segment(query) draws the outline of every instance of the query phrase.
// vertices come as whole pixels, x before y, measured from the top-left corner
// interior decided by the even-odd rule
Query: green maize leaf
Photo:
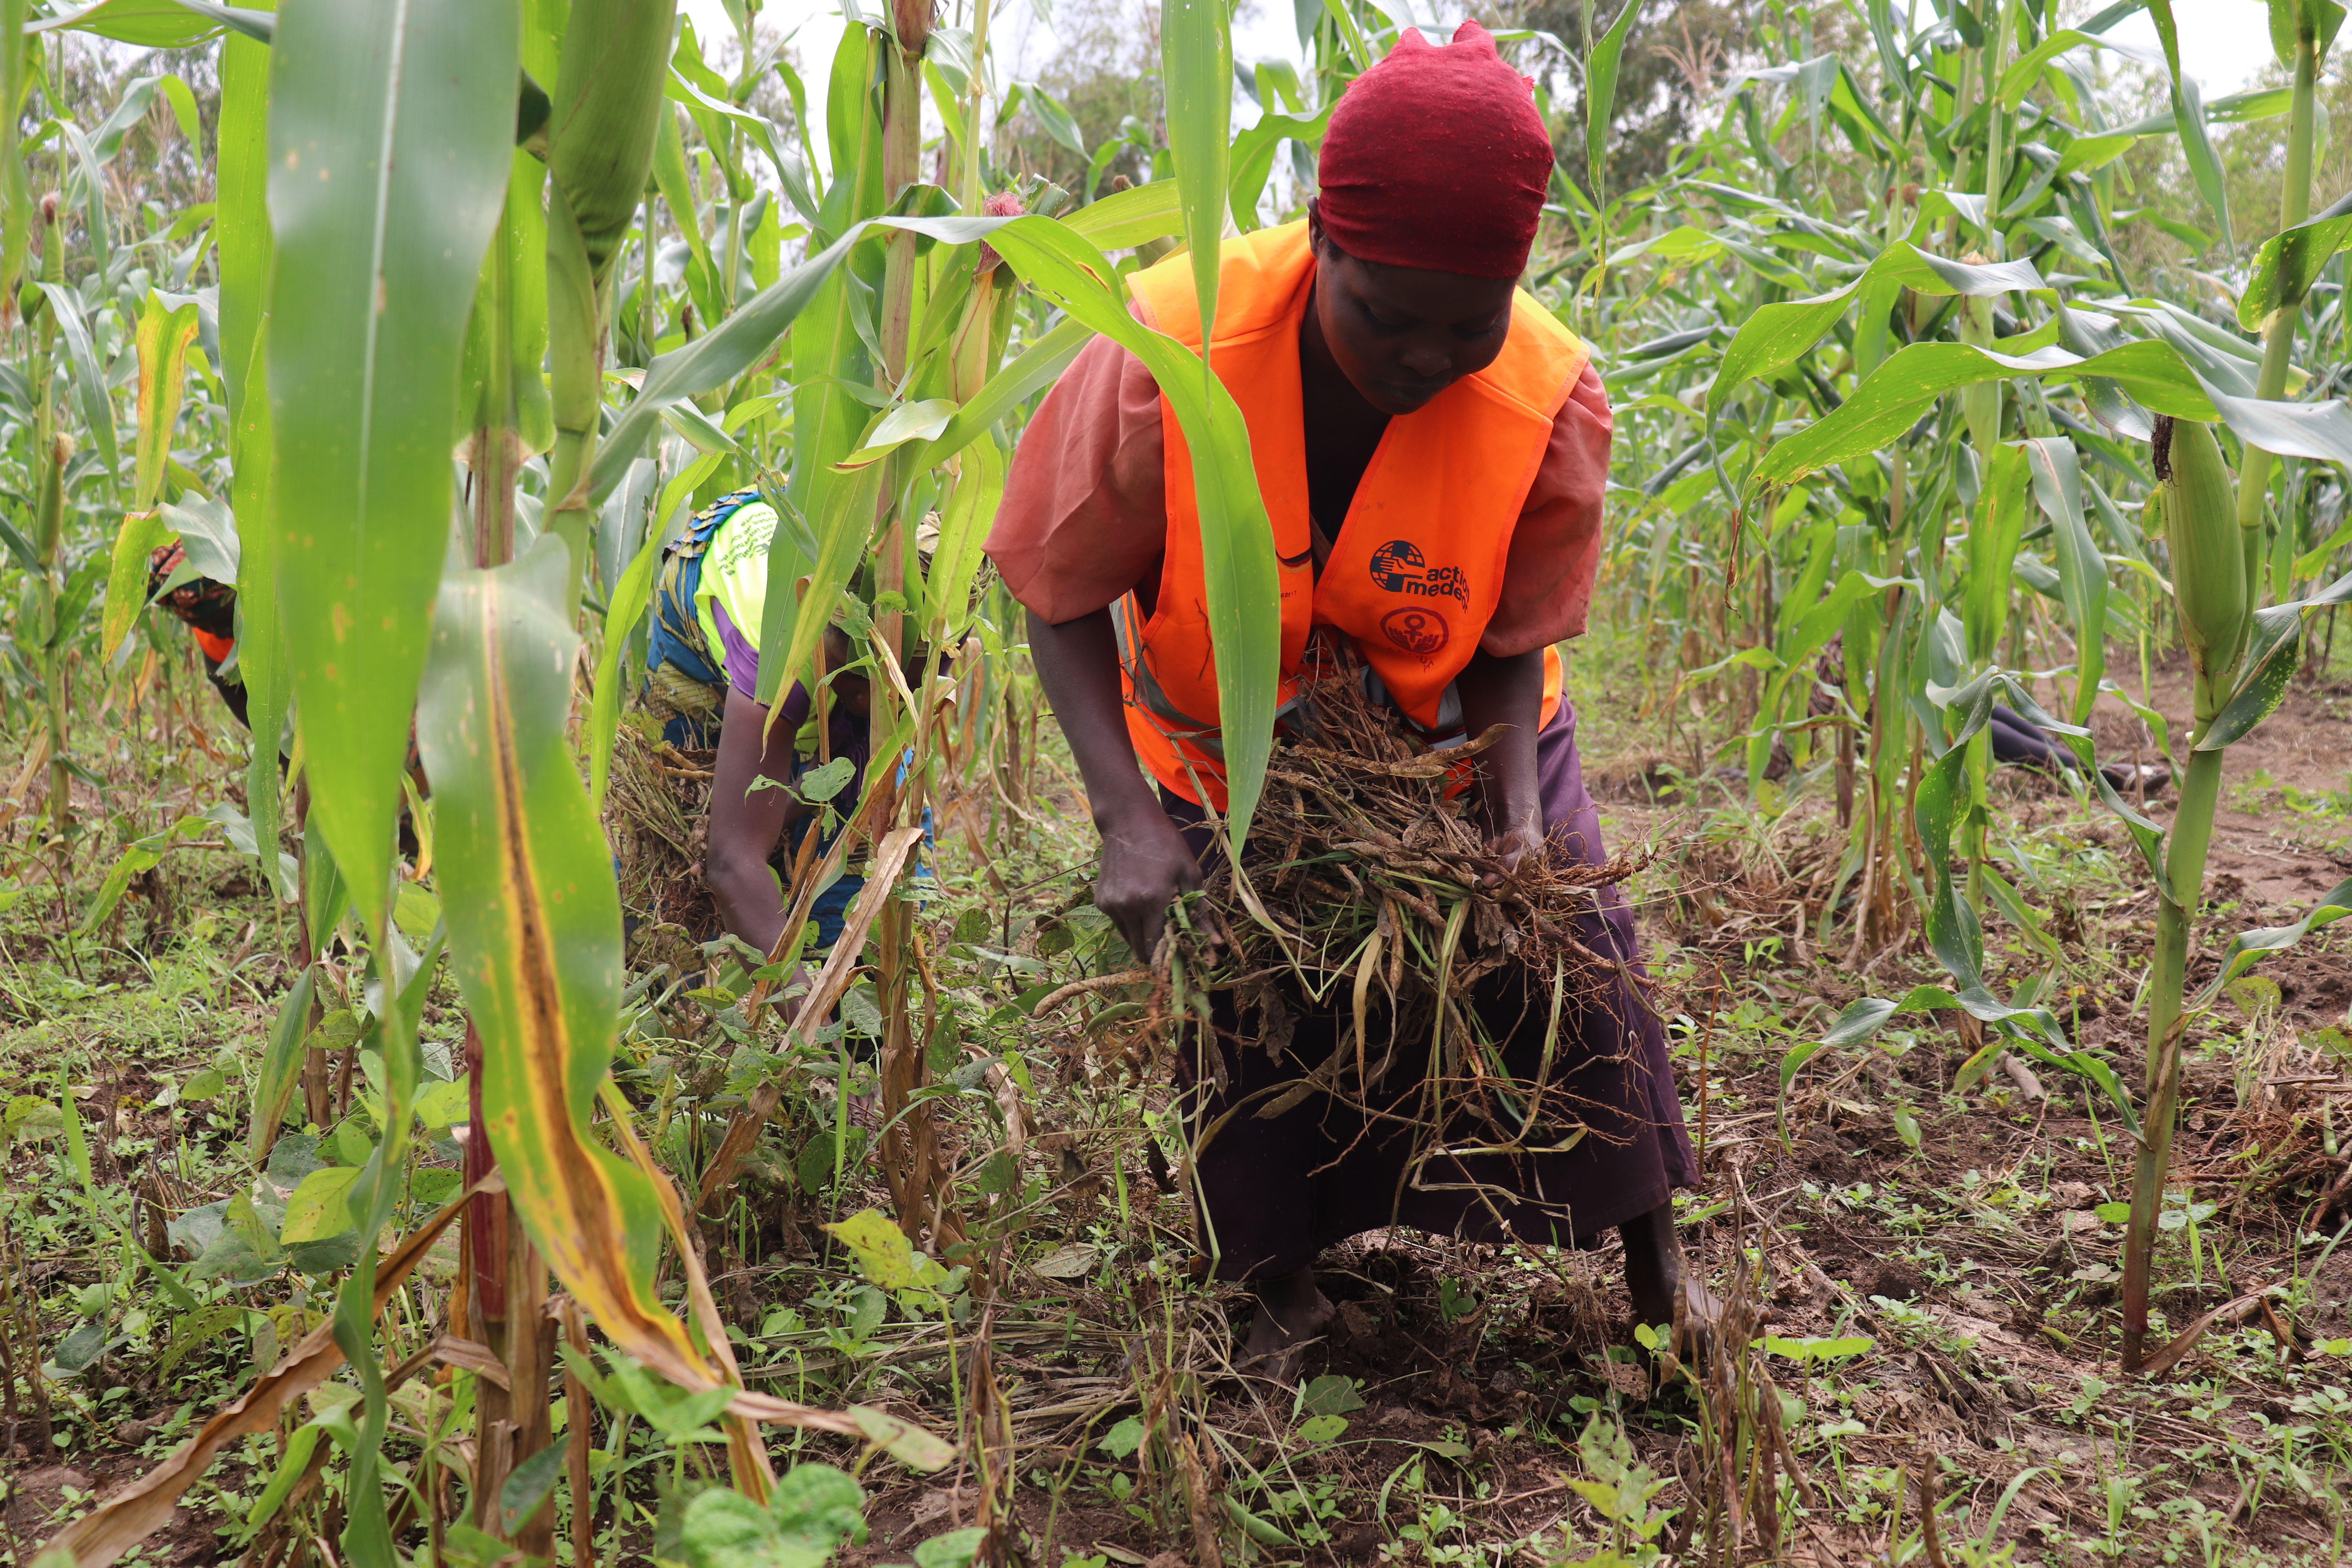
[[[100,0],[98,4],[64,15],[20,26],[21,32],[35,34],[54,30],[81,31],[140,47],[181,49],[192,47],[221,34],[226,24],[173,0]]]
[[[2075,630],[2078,652],[2074,723],[2086,724],[2104,676],[2108,583],[2106,564],[2090,533],[2084,515],[2079,460],[2073,442],[2061,438],[2037,437],[2023,443],[2037,505],[2052,524],[2062,596]]]
[[[2273,314],[2301,303],[2331,258],[2352,244],[2352,216],[2316,218],[2278,234],[2264,242],[2254,258],[2252,276],[2240,298],[2237,313],[2240,325],[2249,331],[2260,331]]]
[[[2138,139],[2125,132],[2080,136],[2067,145],[2053,174],[2053,179],[2063,179],[2074,173],[2095,171],[2106,165],[2130,150]]]
[[[1020,83],[1017,88],[1040,125],[1052,140],[1081,159],[1088,156],[1081,131],[1070,112],[1055,97],[1034,83]]]
[[[2289,114],[2292,105],[2292,88],[2253,89],[2201,103],[2201,119],[2206,125],[2252,122]],[[2134,137],[2174,134],[2179,117],[2168,110],[2132,122],[2118,129],[2117,133]]]
[[[1607,135],[1612,114],[1622,53],[1633,19],[1642,7],[1628,1],[1599,42],[1592,47],[1587,67],[1584,97],[1585,139],[1588,162],[1589,186],[1596,201],[1602,200]]]
[[[983,438],[973,442],[963,454],[961,473],[942,511],[940,530],[926,589],[932,611],[927,636],[931,647],[946,647],[970,616],[971,584],[977,574],[986,540],[1004,489],[1007,459],[992,439]]]
[[[1282,142],[1288,139],[1311,148],[1321,140],[1337,100],[1312,117],[1265,114],[1254,125],[1236,135],[1232,147],[1227,198],[1236,226],[1244,233],[1258,226],[1257,207]],[[1155,182],[1136,191],[1149,190],[1169,182]]]
[[[251,1121],[247,1136],[247,1155],[257,1163],[267,1158],[299,1083],[310,1013],[315,993],[316,967],[306,964],[280,1004],[255,1079]]]
[[[832,468],[818,476],[813,490],[816,547],[804,595],[786,591],[775,570],[786,546],[786,531],[779,527],[770,547],[771,586],[765,601],[761,647],[786,650],[781,661],[761,658],[758,699],[768,707],[772,725],[783,711],[776,697],[814,657],[823,628],[829,624],[842,593],[866,551],[887,467],[874,464],[845,472]]]
[[[1863,998],[1847,1006],[1832,1027],[1818,1043],[1822,1047],[1838,1048],[1867,1041],[1897,1010],[1895,1002],[1878,998]],[[1781,1087],[1786,1088],[1793,1075],[1784,1062]]]
[[[1150,370],[1179,419],[1192,453],[1198,495],[1208,603],[1226,753],[1230,838],[1235,853],[1244,844],[1270,755],[1279,667],[1279,582],[1269,521],[1257,486],[1246,426],[1232,396],[1212,374],[1200,391],[1183,368],[1192,361],[1175,341],[1141,326],[1109,287],[1109,268],[1094,247],[1051,220],[1016,217],[988,237],[1027,282],[1058,300],[1071,314],[1137,354]],[[961,219],[934,224],[944,238],[949,226]],[[923,220],[894,220],[913,226]]]
[[[2011,599],[2013,565],[2023,531],[2028,478],[2026,453],[2020,444],[2004,443],[1990,452],[1966,545],[1967,583],[1961,608],[1969,656],[1981,666],[1996,660]]]
[[[2004,108],[2016,110],[2047,63],[2076,48],[2087,47],[2105,48],[2144,64],[2162,64],[2164,56],[2161,50],[2070,28],[2060,29],[2021,57],[2002,73],[1998,98]]]
[[[314,785],[313,811],[373,931],[387,928],[392,834],[414,700],[450,515],[449,433],[455,426],[457,363],[485,251],[501,213],[509,157],[506,131],[520,32],[513,1],[412,0],[405,6],[341,9],[315,1],[285,13],[271,62],[269,205],[278,246],[270,293],[269,391],[277,459],[272,528],[280,553],[278,599]]]
[[[2222,166],[2208,134],[2206,111],[2196,79],[2182,76],[2176,26],[2170,0],[2147,0],[2147,8],[2156,26],[2163,48],[2178,134],[2194,182],[2206,206],[2217,221],[2225,245],[2234,245]]]
[[[2233,938],[2223,953],[2219,970],[2192,1004],[2199,1010],[2210,1005],[2228,984],[2248,972],[2264,958],[2291,948],[2306,935],[2352,915],[2352,879],[2347,879],[2324,895],[2305,916],[2290,925],[2245,931]]]
[[[927,470],[958,453],[997,425],[1021,403],[1053,382],[1097,333],[1079,321],[1070,317],[1029,343],[1021,355],[1001,368],[950,421],[940,435],[921,449],[911,464],[916,470]]]
[[[862,224],[781,278],[778,282],[740,303],[736,312],[695,342],[656,358],[647,371],[636,397],[619,415],[600,444],[590,481],[590,498],[601,502],[619,482],[649,437],[661,414],[674,405],[726,385],[760,361],[826,289],[835,268],[864,235]],[[801,363],[803,336],[795,333],[794,363]],[[835,296],[843,295],[839,284],[833,284]],[[795,394],[796,424],[801,414]]]
[[[124,849],[104,878],[78,931],[84,938],[93,934],[118,905],[131,878],[153,868],[174,839],[200,838],[214,824],[206,817],[184,816],[164,830],[135,841]]]
[[[2038,289],[2047,285],[2029,261],[1976,264],[1950,261],[1900,240],[1879,255],[1860,276],[1842,289],[1810,299],[1765,305],[1754,310],[1741,325],[1707,393],[1707,412],[1717,413],[1751,379],[1774,376],[1816,346],[1861,294],[1872,288],[1910,288],[1917,293],[1942,296],[1995,297],[2011,291]]]
[[[518,0],[405,0],[398,6],[344,6],[324,0],[289,0],[271,46],[268,199],[278,250],[269,286],[268,400],[275,437],[274,501],[263,528],[276,536],[278,605],[313,785],[310,816],[368,926],[383,1000],[380,1032],[386,1132],[351,1191],[361,1247],[335,1309],[335,1334],[358,1373],[366,1407],[352,1464],[344,1553],[359,1568],[384,1568],[396,1558],[378,1474],[389,1413],[382,1372],[371,1354],[376,1235],[392,1214],[411,1130],[410,1106],[422,1068],[414,1029],[423,999],[392,917],[392,853],[412,715],[452,509],[450,447],[465,333],[486,249],[504,207],[521,27]]]
[[[861,446],[836,466],[849,469],[876,461],[910,441],[931,441],[943,433],[958,409],[952,399],[938,398],[898,405],[886,412],[871,430],[863,437]]]
[[[652,165],[653,179],[671,214],[672,222],[680,230],[696,259],[707,268],[712,266],[708,241],[701,229],[701,222],[686,159],[682,132],[675,113],[664,113],[658,119]]]
[[[1763,481],[1784,484],[1832,465],[1881,448],[1906,432],[1932,398],[1979,383],[2019,374],[2076,381],[2104,378],[2157,413],[2207,422],[2219,419],[2249,442],[2275,454],[2334,461],[2352,461],[2352,413],[2340,399],[2315,405],[2272,403],[2218,390],[2188,363],[2174,342],[2137,339],[2084,357],[2053,346],[2015,356],[1961,343],[1914,343],[1894,354],[1831,415],[1773,447],[1756,471]]]
[[[1233,71],[1228,14],[1224,0],[1162,0],[1160,15],[1162,70],[1168,143],[1183,218],[1183,229],[1205,341],[1198,377],[1205,387],[1215,380],[1207,362],[1206,343],[1216,320],[1221,235],[1226,214]]]
[[[592,809],[601,816],[607,787],[623,687],[619,665],[648,603],[664,542],[659,527],[648,528],[644,543],[613,586],[604,625],[604,641],[593,685],[587,735]],[[655,512],[656,520],[667,520],[679,502],[717,470],[722,458],[708,453],[692,463],[665,489]]]
[[[2352,574],[2348,574],[2326,589],[2305,599],[2257,610],[2236,687],[2194,750],[2218,751],[2242,739],[2284,703],[2292,676],[2300,663],[2303,628],[2307,621],[2321,610],[2352,602]]]
[[[1897,87],[1906,100],[1916,103],[1917,89],[1908,58],[1896,37],[1891,0],[1866,0],[1867,19],[1885,80]]]
[[[101,168],[110,165],[120,153],[124,139],[131,126],[145,117],[165,78],[158,74],[135,79],[125,86],[115,108],[89,140],[93,161]]]
[[[1181,233],[1183,222],[1177,187],[1172,181],[1159,180],[1106,195],[1060,220],[1104,251],[1129,247]]]
[[[92,435],[100,458],[110,476],[114,476],[119,460],[113,406],[103,370],[94,348],[78,295],[67,286],[43,281],[37,285],[47,300],[66,344],[79,405]]]
[[[135,331],[139,366],[133,510],[143,511],[153,509],[160,498],[165,463],[182,403],[187,348],[198,331],[198,308],[193,300],[167,311],[151,289]],[[107,645],[110,649],[120,638],[111,637]]]
[[[719,1382],[654,1289],[654,1268],[665,1225],[661,1193],[634,1163],[583,1134],[610,1062],[621,990],[620,906],[609,850],[566,741],[572,666],[580,644],[564,602],[568,557],[558,541],[543,537],[521,560],[492,571],[455,573],[441,585],[416,731],[435,791],[438,876],[450,931],[452,968],[485,1044],[481,1085],[486,1127],[518,1215],[555,1274],[622,1350],[684,1387],[708,1391]]]
[[[152,551],[164,542],[169,529],[160,517],[152,511],[126,512],[111,549],[107,581],[101,647],[111,657],[129,635],[138,614],[146,603],[147,568]]]

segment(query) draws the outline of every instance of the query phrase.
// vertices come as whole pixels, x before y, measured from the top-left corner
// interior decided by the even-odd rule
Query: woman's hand
[[[1505,658],[1477,652],[1456,679],[1465,728],[1474,740],[1496,725],[1506,726],[1503,735],[1476,760],[1475,795],[1491,854],[1502,864],[1484,880],[1491,887],[1513,872],[1526,854],[1541,851],[1545,837],[1536,767],[1536,736],[1541,721],[1544,650],[1540,648]]]
[[[1094,902],[1113,922],[1141,964],[1152,963],[1172,904],[1181,894],[1202,887],[1200,866],[1178,830],[1155,801],[1147,810],[1131,812],[1107,822],[1098,820],[1103,840],[1101,868]]]
[[[1152,963],[1171,904],[1181,893],[1202,886],[1200,867],[1141,771],[1127,730],[1119,685],[1118,645],[1107,609],[1055,626],[1032,613],[1027,620],[1032,657],[1045,695],[1071,745],[1103,843],[1102,866],[1095,900],[1144,964]]]

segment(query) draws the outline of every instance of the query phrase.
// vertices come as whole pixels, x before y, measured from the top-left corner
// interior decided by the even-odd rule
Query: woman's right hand
[[[1113,922],[1141,963],[1152,963],[1173,901],[1182,893],[1202,887],[1201,867],[1178,830],[1154,800],[1148,810],[1136,810],[1098,824],[1103,841],[1101,873],[1096,890],[1096,904]]]

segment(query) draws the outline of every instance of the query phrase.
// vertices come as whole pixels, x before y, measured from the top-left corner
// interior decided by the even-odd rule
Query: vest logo
[[[1392,610],[1381,618],[1381,629],[1391,643],[1421,659],[1424,665],[1445,647],[1450,639],[1450,628],[1445,619],[1433,611],[1412,607]]]
[[[1416,597],[1452,597],[1466,608],[1470,603],[1465,574],[1456,567],[1441,567],[1430,572],[1421,549],[1409,540],[1394,540],[1376,549],[1370,561],[1370,573],[1376,585],[1383,591]]]

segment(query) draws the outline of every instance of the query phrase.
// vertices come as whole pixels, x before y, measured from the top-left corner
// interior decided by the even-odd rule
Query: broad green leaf
[[[1265,113],[1255,124],[1236,135],[1230,153],[1227,197],[1236,227],[1244,233],[1258,226],[1257,208],[1282,142],[1288,139],[1309,148],[1320,142],[1337,102],[1335,99],[1314,117]],[[1151,184],[1138,189],[1151,190]]]
[[[1867,1041],[1896,1012],[1895,1002],[1875,998],[1864,998],[1848,1005],[1820,1043],[1824,1047],[1838,1048]],[[1791,1075],[1784,1070],[1782,1088],[1786,1088]]]
[[[29,52],[22,47],[0,49],[0,104],[12,106],[11,111],[0,117],[0,297],[16,298],[19,279],[27,253],[36,213],[24,158],[19,153],[20,115],[13,106],[21,106],[25,99],[25,70]],[[0,0],[0,38],[21,39],[30,10],[29,0]]]
[[[323,1239],[352,1228],[354,1222],[347,1200],[351,1187],[361,1172],[353,1166],[325,1166],[306,1175],[289,1198],[281,1240],[286,1246]]]
[[[565,537],[574,558],[570,582],[576,587],[585,571],[591,510],[604,496],[589,485],[602,426],[602,364],[610,268],[637,215],[654,163],[657,129],[676,118],[665,106],[676,0],[576,0],[570,7],[547,128],[549,194],[545,231],[551,408],[555,435],[549,464],[549,527]],[[690,204],[679,221],[693,232],[696,219]],[[637,455],[633,445],[621,464]]]
[[[2339,462],[2352,461],[2352,413],[2342,399],[2310,405],[2267,402],[2219,390],[2188,363],[2174,342],[2136,339],[2086,357],[2053,346],[2014,356],[1962,343],[1914,343],[1892,356],[1835,410],[1809,427],[1775,445],[1755,470],[1759,479],[1780,484],[1882,447],[1904,433],[1933,397],[1982,382],[2020,375],[2082,382],[2095,377],[2109,381],[2156,413],[2209,422],[2218,418],[2243,439],[2272,453]]]
[[[862,1277],[887,1292],[906,1289],[918,1282],[912,1247],[899,1227],[878,1210],[866,1208],[845,1220],[822,1226],[851,1250]]]
[[[958,410],[953,399],[935,398],[903,404],[891,408],[865,436],[861,447],[841,461],[840,468],[854,468],[875,462],[909,441],[932,441],[945,430]]]
[[[846,1412],[866,1439],[911,1468],[926,1472],[935,1471],[956,1460],[956,1447],[932,1433],[871,1406],[853,1405]]]
[[[2250,331],[2261,331],[2272,314],[2301,303],[2330,259],[2352,243],[2352,216],[2321,216],[2279,233],[2264,242],[2254,258],[2252,275],[2240,299],[2236,316],[2241,326]]]
[[[664,1195],[635,1163],[585,1134],[615,1036],[621,979],[620,905],[609,851],[566,740],[572,668],[580,644],[563,601],[569,558],[560,542],[544,536],[520,562],[490,571],[453,573],[441,588],[416,729],[421,752],[435,786],[437,871],[449,928],[452,967],[484,1043],[481,1087],[486,1127],[518,1215],[553,1271],[623,1351],[685,1388],[708,1391],[719,1381],[654,1291],[654,1264],[665,1229]]]

